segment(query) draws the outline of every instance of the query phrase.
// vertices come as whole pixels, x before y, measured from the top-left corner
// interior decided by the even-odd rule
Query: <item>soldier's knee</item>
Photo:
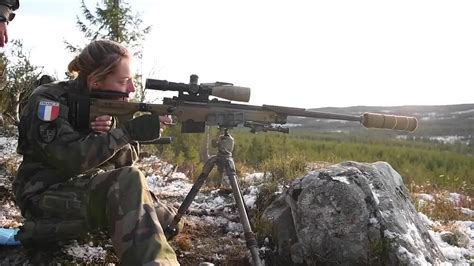
[[[119,169],[117,169],[121,171],[121,176],[129,176],[138,177],[143,176],[143,172],[142,174],[141,170],[134,166],[127,166]]]
[[[145,187],[146,187],[146,179],[144,175],[141,171],[141,170],[136,167],[130,166],[126,167],[120,168],[121,174],[120,174],[118,179],[119,185],[119,187],[127,189],[141,189]]]

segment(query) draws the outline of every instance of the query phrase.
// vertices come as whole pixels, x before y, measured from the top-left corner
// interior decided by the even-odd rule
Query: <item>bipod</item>
[[[168,239],[175,234],[177,224],[186,213],[191,204],[213,168],[217,165],[220,174],[227,174],[232,190],[234,198],[238,208],[241,223],[243,227],[246,244],[251,253],[254,265],[259,266],[261,265],[255,234],[252,231],[245,207],[237,180],[237,176],[234,161],[232,156],[232,152],[234,147],[234,138],[229,134],[228,129],[221,129],[221,134],[217,141],[217,148],[218,150],[217,155],[210,156],[204,165],[201,173],[182,203],[179,208],[176,215],[170,225],[163,231]]]

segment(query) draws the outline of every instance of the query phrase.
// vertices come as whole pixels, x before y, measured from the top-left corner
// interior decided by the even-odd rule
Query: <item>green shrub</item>
[[[306,172],[306,166],[307,164],[305,155],[301,153],[299,153],[292,155],[284,155],[280,156],[276,154],[270,158],[261,163],[259,168],[265,172],[271,173],[271,175],[274,181],[281,181],[285,182],[290,181],[305,174]]]
[[[245,168],[271,172],[276,179],[286,179],[290,180],[304,173],[304,165],[308,162],[323,161],[321,162],[337,163],[349,160],[363,162],[387,161],[398,172],[402,175],[406,184],[423,184],[428,182],[435,187],[474,196],[474,157],[456,152],[462,150],[456,146],[443,145],[409,140],[399,140],[371,134],[323,133],[315,133],[307,131],[297,131],[287,135],[274,132],[270,132],[263,134],[253,134],[236,130],[232,134],[235,139],[235,145],[233,156],[236,164]],[[181,166],[197,165],[200,161],[199,154],[202,147],[204,134],[179,134],[179,126],[164,134],[173,136],[174,140],[171,145],[164,145],[158,148],[158,153],[168,160],[177,162]],[[194,167],[193,173],[201,171]]]

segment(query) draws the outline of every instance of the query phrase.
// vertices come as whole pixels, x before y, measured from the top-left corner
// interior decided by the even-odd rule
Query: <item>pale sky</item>
[[[224,81],[251,88],[251,104],[257,105],[266,104],[308,108],[332,106],[338,107],[360,105],[372,106],[417,105],[434,105],[474,103],[474,1],[438,1],[434,0],[364,1],[343,0],[317,1],[242,0],[236,1],[214,0],[128,0],[136,11],[143,15],[144,25],[152,25],[152,31],[147,40],[144,52],[143,71],[145,77],[188,83],[190,74],[198,74],[202,83]],[[83,38],[76,24],[76,15],[80,15],[80,0],[20,0],[21,6],[14,21],[9,25],[10,39],[23,39],[25,47],[30,50],[32,60],[35,64],[45,66],[45,70],[62,78],[68,63],[74,56],[65,50],[64,39],[79,44]],[[91,9],[97,1],[87,0]]]

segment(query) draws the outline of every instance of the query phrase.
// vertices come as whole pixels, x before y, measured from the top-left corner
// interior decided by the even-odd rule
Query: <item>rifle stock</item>
[[[157,104],[140,103],[132,102],[127,102],[118,100],[114,100],[95,98],[90,98],[89,105],[89,120],[92,121],[98,116],[108,114],[106,115],[111,115],[117,118],[119,122],[128,120],[132,119],[137,112],[147,112],[159,114],[167,114],[166,106]]]

